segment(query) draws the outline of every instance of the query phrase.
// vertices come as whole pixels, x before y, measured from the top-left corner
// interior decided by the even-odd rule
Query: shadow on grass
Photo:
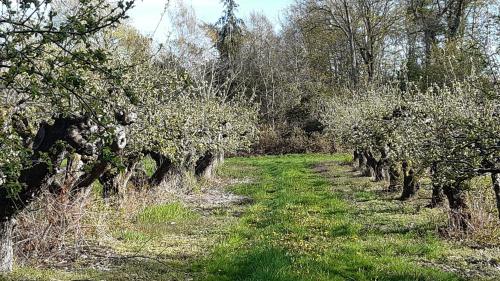
[[[284,251],[276,248],[257,247],[247,251],[235,252],[228,255],[225,253],[215,258],[210,260],[210,264],[206,269],[207,276],[202,280],[213,281],[248,281],[252,280],[283,281],[287,281],[302,280],[293,274],[293,261]]]
[[[111,280],[115,281],[138,280],[187,280],[192,279],[192,275],[190,272],[189,262],[182,259],[182,257],[173,257],[173,259],[162,259],[142,258],[139,257],[135,258],[124,258],[114,260],[108,270],[101,271],[89,274],[90,279],[86,280]]]
[[[438,270],[426,268],[417,268],[404,262],[395,261],[389,258],[373,256],[366,253],[359,253],[357,247],[346,247],[324,255],[313,258],[309,257],[295,257],[284,250],[276,248],[259,246],[245,251],[236,251],[229,254],[225,253],[210,259],[207,264],[199,266],[203,267],[208,264],[201,280],[208,281],[303,281],[340,280],[360,280],[411,281],[417,280],[428,281],[462,280],[450,273],[445,273]]]

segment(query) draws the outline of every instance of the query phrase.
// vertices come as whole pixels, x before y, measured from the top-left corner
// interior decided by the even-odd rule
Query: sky
[[[131,24],[141,31],[143,34],[151,36],[157,25],[159,27],[154,36],[154,40],[161,41],[165,38],[169,32],[168,21],[165,17],[169,17],[167,12],[160,25],[158,25],[160,21],[162,13],[168,0],[136,0],[134,8],[129,12]],[[279,23],[279,16],[283,10],[293,2],[293,0],[240,0],[236,2],[240,5],[238,15],[242,18],[247,18],[252,11],[257,11],[262,12],[268,16],[274,23]],[[220,17],[222,13],[222,5],[219,0],[182,0],[188,5],[193,7],[197,17],[204,22],[215,23]]]

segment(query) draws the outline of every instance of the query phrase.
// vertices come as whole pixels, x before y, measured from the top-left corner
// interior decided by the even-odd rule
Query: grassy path
[[[498,249],[473,249],[438,238],[436,228],[446,222],[445,211],[422,208],[429,200],[421,193],[419,199],[403,203],[395,199],[398,195],[382,192],[383,187],[365,178],[358,177],[346,163],[350,156],[339,155],[299,155],[228,159],[220,174],[225,179],[238,178],[240,183],[230,188],[233,192],[253,199],[252,204],[224,206],[219,208],[206,208],[175,201],[166,205],[150,206],[135,220],[115,231],[113,252],[126,258],[111,259],[99,258],[96,262],[73,268],[43,270],[20,267],[8,280],[129,280],[249,281],[394,280],[461,280],[457,272],[471,280],[500,280],[499,269],[492,261],[500,260]]]
[[[235,192],[249,196],[256,200],[233,229],[226,241],[222,242],[208,259],[198,265],[203,272],[201,280],[281,280],[286,281],[301,280],[460,280],[452,274],[420,265],[420,261],[432,261],[445,255],[444,247],[435,236],[434,226],[430,217],[405,212],[404,206],[392,200],[376,200],[375,191],[370,191],[368,180],[354,177],[349,172],[350,168],[340,165],[348,156],[306,156],[268,157],[248,159],[231,159],[224,173],[232,175],[256,177],[255,183],[241,185],[234,188]]]

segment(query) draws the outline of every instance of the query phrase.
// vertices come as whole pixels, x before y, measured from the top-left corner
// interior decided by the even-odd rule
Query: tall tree
[[[244,21],[237,17],[236,13],[239,6],[235,0],[221,0],[224,6],[224,10],[223,15],[216,24],[218,37],[216,44],[221,60],[225,62],[230,64],[234,58],[236,53],[238,52],[241,45],[241,39],[243,32],[244,25]]]

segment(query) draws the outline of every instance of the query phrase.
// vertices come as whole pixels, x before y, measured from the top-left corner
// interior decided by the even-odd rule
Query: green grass
[[[145,171],[147,176],[150,177],[154,174],[156,167],[156,163],[152,158],[148,156],[143,159],[141,163]]]
[[[389,202],[388,206],[379,206],[374,209],[363,210],[356,202],[368,202],[377,198],[376,194],[366,188],[366,179],[358,179],[347,174],[348,168],[338,165],[349,160],[347,155],[326,156],[308,155],[279,157],[266,157],[229,160],[223,173],[227,175],[240,175],[258,177],[253,183],[240,185],[233,188],[235,192],[249,196],[256,200],[233,229],[227,240],[220,244],[209,258],[197,265],[205,271],[201,280],[309,280],[313,281],[326,280],[461,280],[453,274],[419,265],[418,260],[437,260],[445,253],[439,240],[430,229],[422,228],[427,222],[414,221],[419,225],[417,232],[407,227],[413,220],[412,216],[405,217],[398,214],[398,203]],[[313,168],[322,162],[337,162],[330,166],[332,177],[314,172]],[[358,190],[356,186],[365,188]]]
[[[184,206],[179,202],[173,203],[147,207],[144,211],[139,214],[138,218],[138,222],[142,223],[153,224],[175,223],[195,220],[200,217],[197,213],[189,209]]]
[[[446,214],[443,210],[422,208],[429,202],[428,193],[420,194],[417,199],[406,203],[395,199],[399,195],[383,192],[383,185],[358,176],[346,164],[351,158],[347,155],[305,155],[273,156],[229,159],[219,172],[222,178],[239,179],[240,183],[230,187],[232,192],[253,198],[252,205],[226,207],[207,210],[193,209],[179,202],[149,207],[139,214],[132,223],[114,231],[118,243],[110,246],[119,254],[147,257],[111,261],[107,270],[91,269],[86,266],[69,270],[43,270],[21,267],[7,280],[156,280],[251,281],[391,280],[463,280],[456,272],[475,280],[499,280],[499,273],[491,266],[466,261],[471,257],[481,260],[500,259],[498,249],[475,249],[438,237],[437,229],[446,224]]]

